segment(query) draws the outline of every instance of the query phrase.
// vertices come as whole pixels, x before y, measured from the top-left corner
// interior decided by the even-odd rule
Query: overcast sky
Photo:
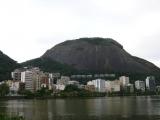
[[[15,60],[19,62],[23,62],[30,59],[36,58],[42,55],[46,50],[63,41],[83,37],[96,37],[113,38],[124,46],[124,49],[133,55],[146,59],[152,62],[160,67],[160,11],[160,0],[0,0],[0,49],[6,54]]]

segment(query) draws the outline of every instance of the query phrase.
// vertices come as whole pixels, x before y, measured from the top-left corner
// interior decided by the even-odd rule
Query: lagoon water
[[[111,97],[93,98],[89,99],[87,98],[83,99],[79,98],[71,99],[59,99],[37,100],[0,100],[0,113],[6,113],[9,115],[23,115],[25,118],[25,120],[104,120],[124,120],[122,119],[129,120],[137,120],[158,119],[160,120],[160,96],[138,96],[136,97]]]

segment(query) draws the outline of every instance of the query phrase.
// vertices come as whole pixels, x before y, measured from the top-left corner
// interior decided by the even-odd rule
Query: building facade
[[[21,70],[18,69],[14,70],[11,74],[11,76],[14,81],[21,81]]]
[[[127,86],[129,83],[129,77],[123,76],[122,75],[119,79],[120,81],[120,85],[123,87]]]
[[[150,76],[146,78],[146,90],[149,91],[153,92],[156,91],[156,86],[155,77],[154,76]]]
[[[93,84],[94,85],[97,92],[105,92],[106,91],[105,86],[105,80],[101,79],[95,79],[97,80],[92,80]]]
[[[143,81],[142,81],[139,80],[135,81],[135,86],[136,90],[143,92],[145,92],[145,82]]]

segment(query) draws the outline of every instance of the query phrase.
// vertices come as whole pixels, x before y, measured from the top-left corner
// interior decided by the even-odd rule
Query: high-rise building
[[[155,77],[153,76],[148,76],[146,79],[146,87],[147,91],[155,91],[156,90],[156,86]]]
[[[101,79],[97,79],[92,81],[94,86],[95,86],[97,92],[105,92],[106,91],[105,86],[105,80]]]
[[[41,87],[41,79],[44,75],[44,73],[40,71],[40,69],[36,67],[37,68],[34,68],[28,69],[23,72],[21,72],[21,82],[24,83],[25,83],[25,89],[30,91],[35,92],[35,91],[40,89]]]
[[[25,83],[25,89],[30,91],[34,92],[34,85],[33,76],[33,72],[31,71],[25,71],[21,73],[21,82]]]

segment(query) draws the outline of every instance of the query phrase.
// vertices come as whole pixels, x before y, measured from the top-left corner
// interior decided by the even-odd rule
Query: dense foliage
[[[19,67],[18,63],[10,58],[6,55],[4,54],[0,51],[0,81],[10,79],[11,77],[11,73],[15,68]]]
[[[0,85],[0,97],[3,96],[7,95],[9,92],[9,86],[6,84],[4,83]]]
[[[24,118],[23,117],[15,116],[11,117],[5,114],[1,114],[0,112],[0,120],[24,120]]]
[[[91,92],[83,89],[79,89],[76,85],[67,85],[65,88],[65,90],[60,92],[61,93],[59,93],[54,96],[63,97],[102,97],[106,95],[106,93],[95,92]]]
[[[49,72],[60,72],[62,74],[66,75],[71,74],[75,72],[76,72],[76,70],[69,66],[64,64],[59,63],[55,61],[48,59],[39,58],[32,60],[22,63],[22,66],[30,66],[39,67],[42,71]]]
[[[64,90],[64,92],[71,92],[76,91],[80,91],[82,89],[80,89],[75,85],[67,85]]]

